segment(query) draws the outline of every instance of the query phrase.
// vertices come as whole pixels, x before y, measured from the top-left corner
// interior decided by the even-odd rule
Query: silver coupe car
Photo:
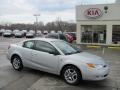
[[[10,61],[11,62],[14,69],[19,71],[23,69],[23,67],[27,67],[43,71],[58,75],[62,76],[65,81],[69,84],[73,85],[80,84],[78,83],[82,80],[95,80],[93,81],[103,80],[108,76],[109,72],[109,65],[104,62],[103,58],[97,56],[86,52],[81,51],[80,49],[72,45],[67,42],[61,40],[44,38],[35,38],[33,39],[25,40],[21,42],[15,44],[11,44],[8,48],[7,55],[7,57]]]

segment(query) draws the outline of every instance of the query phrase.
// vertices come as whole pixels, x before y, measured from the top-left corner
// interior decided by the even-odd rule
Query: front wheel
[[[23,66],[21,58],[18,56],[14,56],[12,59],[12,65],[15,70],[21,71],[23,68]]]
[[[81,74],[79,69],[74,66],[68,66],[64,68],[62,72],[62,76],[63,78],[66,82],[67,83],[72,85],[76,85],[80,83],[80,80],[82,80]]]

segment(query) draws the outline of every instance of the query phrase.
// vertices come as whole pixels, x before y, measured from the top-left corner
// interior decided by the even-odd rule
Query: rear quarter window
[[[27,41],[23,43],[23,47],[31,49],[33,49],[34,43],[34,41]]]

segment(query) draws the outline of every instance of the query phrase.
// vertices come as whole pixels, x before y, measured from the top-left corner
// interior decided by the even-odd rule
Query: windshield
[[[65,55],[75,54],[76,53],[80,53],[82,51],[80,49],[75,46],[72,45],[64,41],[52,41]]]

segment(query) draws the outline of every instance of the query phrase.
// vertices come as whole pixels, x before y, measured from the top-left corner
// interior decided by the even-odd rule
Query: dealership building
[[[112,44],[116,45],[120,45],[120,3],[116,3],[114,4],[105,4],[89,5],[82,5],[76,6],[76,12],[77,28],[77,44],[86,44],[103,45],[112,45]]]

